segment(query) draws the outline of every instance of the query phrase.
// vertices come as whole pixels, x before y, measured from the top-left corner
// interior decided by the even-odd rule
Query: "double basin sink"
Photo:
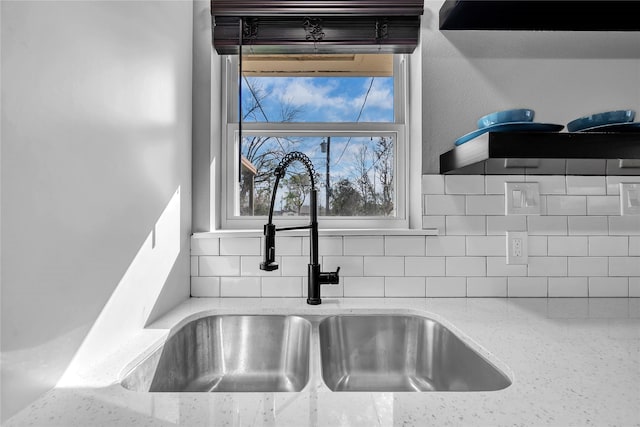
[[[366,315],[305,316],[285,315],[216,315],[193,320],[172,334],[164,344],[127,373],[120,384],[130,390],[150,392],[299,392],[311,387],[320,388],[325,386],[331,391],[393,392],[458,391],[490,391],[504,389],[512,383],[509,377],[440,322],[427,317],[408,315]]]

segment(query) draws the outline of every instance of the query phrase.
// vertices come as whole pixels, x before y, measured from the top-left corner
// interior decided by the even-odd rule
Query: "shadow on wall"
[[[111,2],[39,2],[1,1],[2,61],[2,327],[2,420],[8,417],[57,384],[63,374],[69,384],[85,365],[112,352],[115,343],[132,336],[149,321],[189,296],[189,239],[191,216],[191,177],[190,168],[193,11],[192,2]]]

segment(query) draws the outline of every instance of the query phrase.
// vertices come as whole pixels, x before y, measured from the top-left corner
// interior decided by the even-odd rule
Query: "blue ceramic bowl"
[[[484,116],[479,119],[477,123],[478,129],[480,129],[497,124],[516,122],[532,122],[535,114],[534,110],[528,109],[511,109],[509,110],[499,111]]]
[[[635,111],[631,110],[618,110],[614,111],[610,111],[594,114],[576,119],[567,124],[567,130],[570,132],[574,132],[598,126],[621,123],[632,122],[635,116]]]

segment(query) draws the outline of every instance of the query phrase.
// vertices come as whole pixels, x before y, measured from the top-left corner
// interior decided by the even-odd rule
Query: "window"
[[[222,196],[226,202],[222,218],[223,228],[259,228],[265,223],[274,182],[273,171],[285,154],[291,151],[301,151],[309,157],[314,165],[320,218],[324,228],[406,228],[408,223],[406,186],[405,95],[406,67],[404,55],[372,54],[299,55],[244,55],[242,59],[242,82],[238,84],[238,56],[226,56],[224,64],[226,126],[223,137],[223,156],[224,162]],[[309,212],[309,178],[299,164],[292,163],[278,188],[274,212],[275,222],[306,223]],[[238,117],[242,113],[242,144],[239,143]]]

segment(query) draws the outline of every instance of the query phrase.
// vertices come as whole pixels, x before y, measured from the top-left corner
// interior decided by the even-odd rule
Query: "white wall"
[[[536,111],[535,121],[564,124],[577,117],[606,110],[631,108],[640,113],[640,32],[553,32],[453,31],[441,32],[438,28],[438,14],[442,1],[426,1],[422,37],[423,71],[423,173],[439,173],[439,155],[453,147],[453,142],[459,137],[475,129],[477,119],[490,112],[509,108],[530,107]]]
[[[73,384],[75,374],[93,361],[105,356],[117,341],[127,339],[146,323],[189,296],[188,263],[191,210],[191,132],[192,2],[183,1],[141,1],[41,2],[1,1],[2,58],[2,168],[1,172],[2,242],[2,420],[8,417],[57,383],[65,373],[66,383]]]

